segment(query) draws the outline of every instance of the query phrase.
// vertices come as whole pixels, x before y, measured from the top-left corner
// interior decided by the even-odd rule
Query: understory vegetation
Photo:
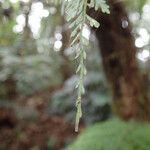
[[[102,123],[98,123],[91,127],[86,129],[86,131],[78,137],[77,141],[73,143],[70,147],[67,148],[67,150],[77,150],[75,149],[82,150],[129,150],[149,150],[150,146],[150,137],[149,139],[150,133],[150,127],[148,123],[144,123],[134,122],[132,121],[127,123],[119,120],[112,120]]]
[[[16,0],[0,0],[0,134],[0,150],[60,150],[64,149],[71,150],[149,150],[150,148],[150,57],[150,0],[126,0],[122,1],[116,0]]]

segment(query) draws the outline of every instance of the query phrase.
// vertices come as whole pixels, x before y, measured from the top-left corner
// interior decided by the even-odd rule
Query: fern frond
[[[87,7],[93,8],[97,11],[99,7],[104,13],[109,13],[109,8],[105,0],[89,0],[91,1],[85,0],[66,0],[66,8],[65,6],[66,19],[69,23],[69,27],[70,27],[72,31],[71,35],[72,43],[71,41],[71,46],[76,45],[78,45],[73,47],[76,47],[76,57],[75,57],[79,62],[79,64],[77,68],[76,73],[79,74],[79,81],[78,81],[76,86],[77,90],[77,96],[76,105],[77,111],[76,116],[75,131],[78,132],[78,127],[80,119],[82,116],[81,102],[81,98],[85,91],[83,83],[84,76],[87,74],[85,63],[86,56],[86,52],[85,47],[90,43],[83,37],[82,33],[84,26],[87,23],[89,23],[91,27],[95,27],[98,28],[99,26],[99,22],[98,22],[93,18],[86,14]]]

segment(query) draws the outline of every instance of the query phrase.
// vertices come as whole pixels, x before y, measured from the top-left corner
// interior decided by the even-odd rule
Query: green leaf
[[[98,22],[94,19],[88,15],[86,15],[86,17],[89,22],[91,27],[93,27],[93,26],[97,28],[100,26],[99,22]]]

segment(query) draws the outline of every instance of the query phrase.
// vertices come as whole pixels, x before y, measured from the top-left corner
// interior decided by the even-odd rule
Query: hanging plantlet
[[[81,98],[82,96],[85,92],[83,81],[84,77],[86,74],[87,73],[85,64],[86,56],[86,51],[85,47],[89,44],[89,42],[82,34],[83,29],[85,25],[86,24],[90,24],[91,27],[93,27],[97,28],[101,25],[96,20],[88,15],[87,16],[86,10],[87,12],[87,7],[92,8],[96,9],[95,10],[101,9],[103,13],[109,13],[109,6],[107,5],[105,0],[66,0],[65,3],[65,16],[67,21],[69,22],[69,26],[71,30],[71,37],[72,43],[71,41],[71,46],[75,48],[76,53],[76,57],[75,57],[78,61],[79,63],[76,72],[79,76],[79,79],[76,85],[77,91],[77,96],[76,105],[77,111],[76,116],[75,127],[75,131],[78,132],[78,128],[80,119],[82,117]]]

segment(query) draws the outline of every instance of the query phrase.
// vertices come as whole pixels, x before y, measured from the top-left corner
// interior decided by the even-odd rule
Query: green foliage
[[[135,0],[137,1],[126,0],[127,3],[130,9],[132,10],[136,9],[134,10],[138,11],[141,15],[142,11],[142,10],[144,6],[148,1],[149,0]]]
[[[16,39],[17,35],[13,32],[12,33],[12,29],[15,23],[13,20],[9,20],[5,22],[2,22],[2,20],[0,20],[1,21],[0,28],[0,44],[1,46],[5,46],[14,44],[15,41],[16,43]]]
[[[3,50],[0,49],[0,55],[1,59],[0,62],[1,65],[0,84],[6,81],[10,76],[16,81],[17,89],[18,93],[20,93],[24,95],[28,95],[33,93],[39,90],[46,88],[50,86],[54,86],[59,84],[63,81],[62,80],[61,74],[59,74],[59,63],[61,63],[61,61],[57,61],[57,63],[54,61],[58,58],[53,56],[54,59],[52,59],[48,56],[42,55],[41,54],[29,55],[22,57],[17,56],[10,52],[10,47],[9,49],[3,48]],[[11,49],[12,51],[14,50],[12,49]]]
[[[103,123],[99,123],[90,128],[86,129],[73,144],[69,146],[66,150],[149,150],[150,148],[150,125],[147,123],[129,122],[125,122],[117,120],[114,120]]]
[[[76,72],[80,77],[76,85],[77,91],[77,96],[76,105],[77,109],[76,118],[75,129],[76,133],[78,131],[78,127],[79,121],[82,116],[81,101],[81,97],[85,92],[85,90],[83,84],[83,79],[87,72],[86,69],[84,61],[85,61],[86,57],[86,53],[85,46],[89,45],[89,41],[83,37],[82,32],[86,23],[89,23],[91,27],[95,27],[97,28],[99,27],[99,23],[94,19],[87,15],[86,11],[87,9],[87,7],[93,8],[96,10],[98,10],[98,8],[101,8],[102,12],[105,13],[109,13],[109,8],[105,1],[103,0],[89,0],[91,1],[85,0],[68,0],[66,3],[66,9],[65,7],[66,16],[66,20],[70,23],[69,26],[72,29],[71,36],[72,39],[71,46],[74,46],[76,50],[76,57],[75,57],[79,62]]]
[[[54,150],[55,148],[56,142],[57,144],[57,139],[53,137],[51,137],[48,139],[47,146],[47,150]]]
[[[17,34],[13,32],[13,28],[16,24],[15,20],[16,20],[17,15],[24,14],[23,10],[24,6],[28,11],[28,7],[27,3],[24,3],[20,6],[19,11],[17,10],[12,14],[12,18],[8,19],[1,14],[2,16],[0,19],[3,21],[0,25],[1,30],[0,31],[0,88],[1,88],[0,92],[0,96],[6,97],[8,94],[7,90],[8,86],[4,84],[10,77],[15,83],[15,89],[19,94],[28,95],[43,89],[61,84],[62,82],[62,76],[60,72],[60,67],[63,62],[62,57],[57,54],[53,49],[53,45],[49,43],[52,36],[53,36],[57,26],[60,25],[60,14],[52,15],[42,20],[41,25],[41,32],[39,32],[41,38],[35,39],[34,38],[30,28],[24,28],[23,32]],[[3,5],[5,3],[2,3],[2,7]],[[29,15],[30,17],[30,12]]]

